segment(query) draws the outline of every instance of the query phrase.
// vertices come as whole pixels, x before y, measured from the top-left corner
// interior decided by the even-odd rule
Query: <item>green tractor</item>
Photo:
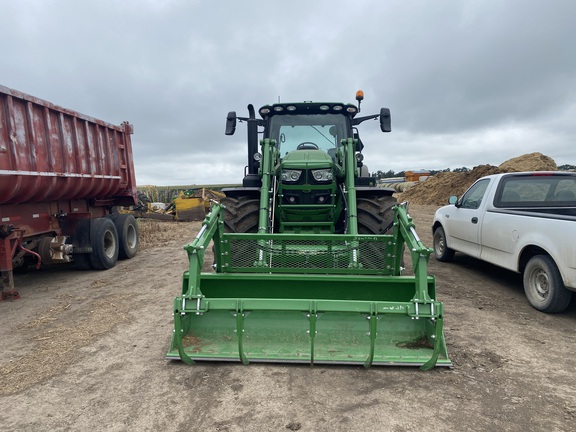
[[[190,363],[200,360],[307,363],[382,365],[412,365],[427,369],[436,366],[450,366],[443,333],[443,304],[435,300],[435,278],[427,274],[428,259],[432,251],[420,242],[405,203],[398,204],[391,189],[378,188],[363,162],[362,145],[356,126],[367,120],[379,119],[382,132],[391,131],[390,111],[383,107],[377,115],[358,116],[363,95],[359,90],[356,104],[304,102],[267,105],[259,109],[261,119],[257,119],[252,105],[248,106],[249,117],[237,117],[234,111],[227,115],[226,135],[234,135],[237,121],[246,122],[248,131],[248,161],[242,186],[223,190],[227,197],[214,204],[194,242],[185,246],[190,262],[189,270],[184,273],[181,295],[174,300],[175,328],[167,357]],[[205,253],[212,241],[214,254],[214,272],[203,272]],[[408,248],[414,274],[403,277],[405,244]]]
[[[226,135],[234,134],[237,119],[247,122],[249,156],[247,173],[243,181],[243,187],[225,190],[227,197],[223,202],[227,209],[225,223],[230,232],[261,232],[328,234],[381,234],[391,228],[393,223],[393,207],[396,203],[392,190],[377,188],[375,178],[369,176],[367,167],[363,165],[362,144],[354,127],[366,120],[379,118],[382,132],[390,132],[390,111],[382,107],[380,115],[355,117],[360,108],[350,104],[320,103],[306,102],[268,105],[260,109],[261,119],[256,119],[253,107],[248,106],[250,118],[237,118],[235,112],[229,112],[227,119]],[[264,188],[270,191],[266,205],[266,226],[259,225],[260,202],[262,197],[260,191]],[[259,153],[257,127],[263,127],[264,145]]]

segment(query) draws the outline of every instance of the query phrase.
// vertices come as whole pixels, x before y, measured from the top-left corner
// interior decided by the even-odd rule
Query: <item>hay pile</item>
[[[460,196],[478,179],[484,176],[493,174],[510,172],[531,171],[557,171],[557,166],[553,159],[540,153],[531,153],[508,160],[496,167],[491,165],[481,165],[474,167],[471,171],[459,173],[450,172],[440,173],[421,183],[417,184],[398,196],[398,201],[408,201],[415,204],[441,206],[447,204],[449,195],[455,195]]]

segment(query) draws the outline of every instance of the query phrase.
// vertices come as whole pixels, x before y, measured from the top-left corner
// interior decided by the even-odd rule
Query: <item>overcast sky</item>
[[[525,153],[540,152],[553,158],[558,165],[576,163],[576,0],[556,0],[312,1],[93,0],[0,0],[0,84],[117,125],[126,119],[134,125],[133,145],[137,184],[175,185],[239,183],[247,157],[245,124],[239,124],[235,136],[224,136],[225,119],[228,110],[246,116],[246,105],[307,100],[353,102],[356,90],[364,90],[363,115],[378,113],[381,106],[392,109],[392,134],[382,134],[375,120],[360,125],[366,164],[371,171],[472,167],[484,163],[496,165]]]

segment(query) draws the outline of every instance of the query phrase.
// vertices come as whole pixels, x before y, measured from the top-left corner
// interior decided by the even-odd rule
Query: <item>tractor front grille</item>
[[[396,262],[394,238],[389,235],[376,236],[372,235],[327,235],[311,240],[309,236],[287,235],[225,234],[221,243],[220,258],[222,271],[227,272],[323,273],[369,274],[391,275]]]

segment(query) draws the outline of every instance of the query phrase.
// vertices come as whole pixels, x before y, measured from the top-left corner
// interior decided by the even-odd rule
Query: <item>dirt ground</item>
[[[157,232],[133,260],[123,261],[109,271],[77,271],[68,266],[17,274],[15,283],[23,299],[0,304],[0,431],[76,430],[233,431],[458,431],[576,431],[576,369],[573,362],[576,343],[576,304],[562,315],[545,315],[531,308],[524,298],[520,276],[460,255],[449,265],[430,259],[430,272],[437,277],[438,298],[445,303],[445,334],[454,369],[438,368],[424,373],[416,368],[384,367],[346,367],[269,364],[203,363],[192,366],[164,359],[172,330],[171,303],[180,290],[181,275],[188,265],[182,245],[193,238],[200,223],[157,223]],[[411,205],[410,210],[423,243],[431,245],[430,225],[436,206]]]

